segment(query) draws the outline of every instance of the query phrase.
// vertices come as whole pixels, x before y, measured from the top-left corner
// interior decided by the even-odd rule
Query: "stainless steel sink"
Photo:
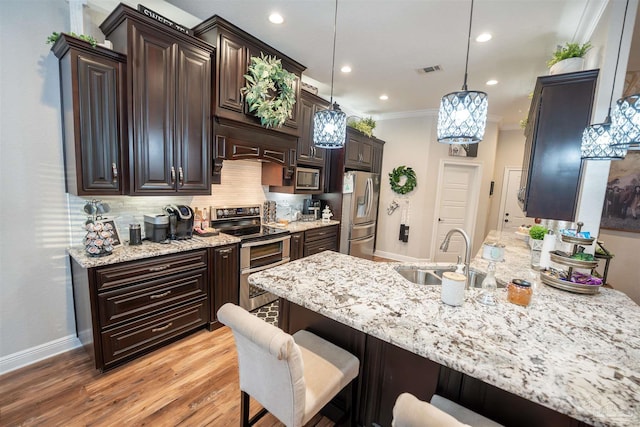
[[[441,283],[442,274],[447,271],[455,271],[455,266],[450,266],[426,267],[404,266],[399,266],[394,269],[406,279],[416,284],[435,285],[440,285]]]
[[[416,284],[433,285],[440,285],[441,283],[442,274],[447,271],[455,271],[456,267],[454,265],[450,266],[425,267],[405,266],[399,266],[394,269],[406,279]],[[469,286],[480,288],[482,283],[486,276],[486,273],[470,270],[469,273]],[[498,283],[498,288],[505,287]]]

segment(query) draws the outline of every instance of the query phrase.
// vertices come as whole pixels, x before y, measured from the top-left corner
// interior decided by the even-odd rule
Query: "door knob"
[[[505,216],[509,216],[509,213],[505,213]]]
[[[438,218],[438,222],[442,222],[443,220],[440,218]]]
[[[505,224],[506,223],[510,221],[507,219],[504,220]]]

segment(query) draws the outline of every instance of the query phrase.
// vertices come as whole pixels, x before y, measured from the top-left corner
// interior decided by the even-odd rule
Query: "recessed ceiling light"
[[[379,99],[382,100],[388,100],[388,96],[384,94],[380,96]]]
[[[492,36],[490,33],[483,33],[479,35],[478,35],[475,40],[478,42],[486,42],[490,40],[491,40]]]
[[[269,21],[274,24],[281,24],[284,22],[284,18],[279,13],[273,12],[269,17]]]
[[[342,67],[341,70],[344,73],[350,73],[352,70],[350,66],[346,65]]]
[[[497,80],[493,79],[486,81],[486,85],[495,85],[499,82]]]

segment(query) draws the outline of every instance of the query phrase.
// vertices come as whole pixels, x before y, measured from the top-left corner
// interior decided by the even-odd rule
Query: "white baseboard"
[[[398,254],[376,250],[374,255],[378,257],[390,259],[395,261],[408,262],[412,262],[421,263],[432,262],[429,258],[424,259],[406,256]]]
[[[81,346],[81,343],[75,334],[65,337],[24,350],[0,358],[0,375],[23,367],[48,358],[71,350]]]

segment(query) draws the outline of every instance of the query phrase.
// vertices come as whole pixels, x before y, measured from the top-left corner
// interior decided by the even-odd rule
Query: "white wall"
[[[0,71],[0,233],[2,239],[0,246],[0,357],[28,349],[38,354],[37,346],[44,345],[50,348],[40,350],[49,355],[53,352],[66,350],[76,344],[72,295],[66,250],[70,240],[62,156],[58,61],[44,42],[51,33],[68,28],[68,6],[65,0],[26,0],[22,1],[3,1],[0,16],[0,36],[2,64]]]
[[[429,113],[424,112],[418,116],[378,120],[375,135],[385,141],[381,181],[380,206],[379,221],[377,230],[376,255],[401,260],[433,260],[437,254],[431,253],[431,243],[440,160],[447,159],[478,164],[482,165],[482,178],[475,234],[471,236],[475,254],[487,231],[486,224],[489,207],[489,189],[493,174],[494,162],[498,133],[496,123],[488,122],[484,140],[480,143],[477,158],[451,157],[447,154],[450,146],[436,142],[436,130],[437,112]],[[402,165],[412,167],[417,174],[418,187],[406,196],[410,202],[410,231],[409,242],[403,243],[398,240],[400,221],[400,208],[392,216],[387,215],[386,209],[393,199],[403,199],[390,189],[388,174],[395,168]]]
[[[496,230],[498,226],[501,198],[502,197],[504,172],[506,167],[512,167],[521,168],[523,160],[525,139],[522,128],[516,130],[500,130],[498,138],[494,171],[493,170],[494,190],[494,194],[490,198],[490,211],[487,220],[486,230]]]

